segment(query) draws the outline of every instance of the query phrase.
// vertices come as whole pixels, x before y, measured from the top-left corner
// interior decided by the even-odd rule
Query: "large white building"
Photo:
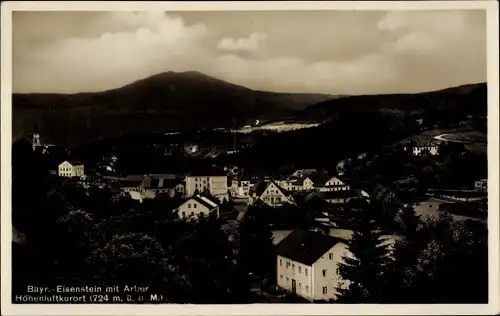
[[[215,202],[204,196],[197,195],[190,198],[180,205],[176,210],[181,218],[187,218],[191,217],[196,218],[202,214],[208,216],[212,212],[216,212],[218,218],[219,214],[219,205]]]
[[[220,200],[229,198],[227,181],[228,183],[227,175],[198,175],[192,174],[186,176],[185,183],[185,189],[186,196],[193,196],[196,192],[201,193],[207,190],[210,194]]]
[[[344,254],[348,254],[347,247],[344,240],[318,232],[306,230],[295,230],[282,240],[277,246],[277,285],[310,301],[321,300],[327,301],[336,299],[337,292],[337,288],[345,284],[339,273],[338,267]]]
[[[58,166],[58,175],[61,177],[82,177],[85,175],[84,170],[84,164],[76,160],[68,160],[63,162]]]

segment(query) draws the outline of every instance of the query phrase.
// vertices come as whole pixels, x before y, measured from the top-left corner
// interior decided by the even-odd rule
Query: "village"
[[[353,232],[348,210],[352,202],[358,200],[370,201],[376,193],[370,192],[345,176],[345,165],[339,164],[335,173],[314,169],[300,169],[288,174],[263,176],[241,175],[239,166],[217,166],[203,171],[199,170],[185,174],[120,174],[114,171],[119,157],[111,156],[102,167],[105,173],[87,171],[84,163],[72,158],[61,162],[51,173],[53,177],[84,189],[109,189],[115,198],[126,198],[141,203],[150,200],[176,200],[179,204],[164,212],[172,212],[182,219],[196,220],[202,217],[216,216],[224,221],[224,228],[230,235],[245,221],[247,210],[254,208],[265,210],[269,216],[275,250],[274,280],[260,279],[251,290],[271,299],[278,299],[291,293],[295,296],[306,301],[335,301],[338,288],[344,284],[338,267],[344,256],[349,255],[347,246]],[[427,188],[425,198],[404,203],[413,207],[418,215],[439,217],[441,206],[478,202],[485,203],[487,194],[487,179],[477,179],[468,189],[452,190]],[[410,156],[439,156],[439,142],[417,142],[413,141],[404,144],[403,150]],[[39,133],[32,135],[32,150],[43,155],[49,154],[50,145],[41,143]],[[384,242],[390,249],[398,240],[398,233],[387,228],[383,234]],[[187,144],[184,149],[187,156],[199,151],[196,146]],[[23,243],[23,234],[15,229],[15,241]],[[300,210],[305,213],[296,218],[290,209]],[[472,217],[451,214],[459,220],[466,220]]]

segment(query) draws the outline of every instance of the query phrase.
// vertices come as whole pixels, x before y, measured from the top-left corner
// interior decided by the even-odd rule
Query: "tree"
[[[396,222],[398,223],[401,234],[401,238],[395,242],[393,254],[395,260],[391,262],[390,271],[388,278],[387,294],[396,302],[404,302],[413,295],[415,281],[417,273],[415,269],[419,258],[419,253],[426,244],[425,238],[422,234],[422,224],[419,217],[415,212],[413,206],[409,205],[402,208],[396,216]]]
[[[115,236],[110,240],[101,248],[97,249],[90,260],[97,272],[96,281],[108,285],[128,285],[132,284],[140,286],[145,285],[149,286],[154,291],[159,291],[169,293],[171,292],[164,288],[168,286],[174,293],[175,289],[175,277],[177,270],[172,259],[157,240],[145,234],[135,233]]]
[[[56,222],[51,233],[51,237],[48,243],[52,248],[51,255],[52,256],[58,271],[58,275],[67,281],[70,278],[86,279],[92,275],[86,264],[87,258],[89,258],[97,247],[100,241],[99,234],[96,224],[91,214],[81,210],[76,210],[60,217]]]
[[[173,256],[178,263],[179,267],[178,275],[186,281],[183,286],[177,289],[179,302],[184,303],[223,303],[248,302],[249,286],[242,269],[238,266],[234,243],[230,241],[222,228],[222,222],[214,213],[188,222],[189,226],[184,234],[180,235],[173,249]]]
[[[382,303],[385,296],[384,290],[387,265],[389,261],[389,251],[386,244],[382,240],[382,233],[377,226],[373,219],[373,208],[368,201],[362,200],[356,214],[358,221],[352,237],[348,244],[348,249],[350,254],[343,256],[342,261],[339,265],[339,272],[341,276],[346,282],[337,288],[338,293],[337,298],[340,303]]]
[[[417,221],[416,216],[407,209],[406,214],[401,214],[405,227],[403,234],[404,238],[396,244],[394,252],[395,259],[391,267],[388,279],[387,295],[392,298],[390,303],[483,303],[487,302],[488,293],[487,252],[487,231],[484,224],[473,220],[463,221],[455,221],[447,214],[443,213],[437,218],[428,217]]]
[[[240,226],[239,233],[239,259],[243,268],[247,273],[252,272],[257,276],[260,282],[275,280],[275,266],[276,256],[274,250],[273,235],[263,209],[256,207],[249,207]]]

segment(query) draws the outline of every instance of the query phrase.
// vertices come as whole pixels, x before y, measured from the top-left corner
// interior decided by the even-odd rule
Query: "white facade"
[[[252,184],[251,184],[249,180],[240,180],[242,181],[233,180],[230,189],[231,191],[231,195],[236,198],[244,199],[248,199],[250,196],[250,188],[254,185]]]
[[[342,243],[338,243],[324,254],[311,265],[306,265],[288,258],[277,255],[277,285],[311,301],[318,300],[336,300],[337,288],[345,283],[339,274],[338,267],[344,254],[349,255],[346,245]]]
[[[227,176],[187,176],[185,181],[186,185],[186,196],[193,196],[197,190],[200,193],[209,190],[210,194],[217,198],[221,200],[225,198],[228,199],[228,195]]]
[[[336,177],[331,177],[324,185],[316,187],[318,188],[316,189],[321,192],[340,191],[345,190],[349,190],[350,186],[346,184],[342,181],[340,180]]]
[[[61,177],[83,177],[84,175],[84,166],[83,164],[74,162],[72,163],[68,161],[65,161],[59,165],[58,170],[58,175]]]
[[[411,151],[412,155],[417,156],[421,156],[424,151],[428,151],[430,154],[434,156],[439,154],[438,149],[439,151],[439,147],[436,145],[431,145],[429,146],[419,146],[409,147],[405,147],[405,150],[411,149]]]
[[[271,206],[280,206],[287,203],[293,203],[293,200],[282,191],[274,182],[270,182],[267,186],[265,190],[260,195],[254,194],[251,200],[252,203],[258,200],[262,200],[265,203]]]
[[[195,218],[202,214],[208,216],[214,210],[217,214],[217,218],[219,215],[219,208],[217,204],[202,196],[198,195],[189,199],[179,206],[176,210],[178,213],[180,218],[187,218],[191,217]]]

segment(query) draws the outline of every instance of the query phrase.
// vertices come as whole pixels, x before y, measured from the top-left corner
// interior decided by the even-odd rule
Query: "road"
[[[233,230],[238,229],[241,221],[242,221],[245,214],[248,206],[246,201],[240,201],[236,200],[235,202],[234,200],[234,207],[237,212],[238,210],[238,214],[236,218],[236,219],[230,220],[229,219],[225,225],[224,224],[224,229],[229,230]]]
[[[236,219],[239,223],[242,220],[248,208],[247,202],[246,200],[244,201],[234,201],[234,207],[238,212],[239,213]]]
[[[420,202],[418,206],[417,204],[414,209],[417,214],[421,216],[427,216],[438,217],[440,213],[439,209],[439,205],[447,203],[454,203],[449,201],[440,199],[438,198],[432,197],[424,201]],[[475,221],[485,222],[486,220],[479,218],[470,217],[461,215],[454,214],[450,214],[453,219],[457,221],[464,221],[468,219],[477,220]]]
[[[448,139],[444,138],[444,137],[449,134],[444,133],[446,134],[441,134],[434,137],[436,140],[449,142],[462,143],[471,143],[470,141],[466,141],[458,140]]]

